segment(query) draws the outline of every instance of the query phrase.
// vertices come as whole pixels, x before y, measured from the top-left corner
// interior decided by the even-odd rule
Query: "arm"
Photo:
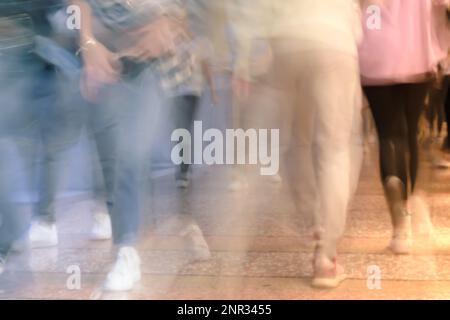
[[[118,78],[120,66],[115,55],[111,52],[103,45],[95,39],[92,26],[92,13],[89,4],[84,0],[72,0],[72,3],[80,8],[81,14],[81,28],[79,34],[79,40],[80,52],[83,62],[83,66],[82,75],[80,81],[80,87],[82,95],[88,100],[92,101],[96,99],[98,89],[103,85],[115,82]]]
[[[255,0],[251,1],[243,0],[229,0],[227,10],[229,25],[233,32],[234,40],[234,51],[233,82],[234,94],[239,98],[247,98],[250,88],[251,77],[250,70],[251,55],[253,40],[257,38],[266,38],[268,34],[267,29],[273,20],[272,12],[276,3],[271,0]]]
[[[154,19],[146,25],[129,33],[136,41],[134,46],[120,53],[121,56],[127,56],[137,60],[143,61],[159,57],[174,50],[178,37],[186,36],[188,32],[186,25],[186,17],[183,10],[176,1],[162,1],[160,6],[157,6],[158,10],[154,12]]]

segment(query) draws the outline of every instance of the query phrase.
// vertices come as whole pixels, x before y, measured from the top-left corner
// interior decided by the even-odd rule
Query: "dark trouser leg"
[[[63,87],[59,82],[64,79],[60,78],[52,66],[46,66],[39,74],[38,80],[39,84],[36,88],[33,99],[39,114],[38,129],[41,145],[39,151],[41,151],[37,156],[38,161],[37,168],[37,182],[36,186],[38,197],[37,209],[35,214],[35,218],[50,223],[55,223],[55,204],[57,189],[57,182],[63,153],[77,142],[81,131],[81,122],[83,110],[79,95],[71,90],[65,90],[68,92],[63,92]]]
[[[443,83],[444,95],[444,107],[445,119],[447,123],[447,131],[445,140],[444,145],[444,149],[450,149],[450,145],[449,141],[450,137],[450,96],[448,90],[449,92],[450,80],[450,76],[446,76],[444,79]]]
[[[406,101],[405,105],[406,109],[406,115],[408,135],[409,163],[409,173],[411,184],[411,191],[414,191],[415,185],[417,180],[419,160],[418,131],[419,119],[423,110],[424,101],[429,84],[427,83],[420,83],[416,84],[410,84],[404,85],[404,94],[403,96]]]
[[[104,190],[108,212],[112,217],[114,211],[115,213],[115,197],[116,179],[117,151],[119,131],[119,112],[110,106],[101,104],[103,105],[90,105],[89,108],[90,128],[94,141],[100,164],[100,169],[103,176]],[[120,223],[117,223],[117,219],[111,219],[112,223],[114,238],[116,240],[120,231]]]
[[[376,126],[379,139],[379,154],[381,175],[383,186],[389,176],[398,177],[404,185],[403,196],[406,200],[406,186],[408,185],[407,170],[407,151],[408,145],[407,124],[404,103],[401,98],[402,92],[401,86],[379,86],[365,87],[364,90],[371,108]]]
[[[148,197],[147,193],[150,176],[150,156],[152,137],[153,120],[154,116],[151,112],[151,97],[143,95],[148,92],[143,92],[141,88],[151,88],[151,81],[143,85],[136,86],[132,83],[118,84],[106,89],[102,96],[102,106],[93,106],[94,132],[103,172],[109,212],[111,217],[114,244],[121,246],[132,245],[137,241],[141,213],[148,208],[145,204]]]
[[[407,198],[407,187],[408,183],[407,174],[407,151],[408,145],[407,124],[404,103],[402,99],[402,87],[397,85],[387,86],[365,87],[364,89],[373,114],[379,139],[379,153],[382,184],[384,188],[393,227],[400,227],[404,223],[405,207],[405,202]]]
[[[184,95],[173,98],[172,109],[173,107],[173,115],[175,122],[176,129],[185,129],[192,133],[192,126],[199,101],[199,97],[192,95]],[[189,164],[183,163],[180,166],[180,172],[185,175],[189,169]],[[185,147],[190,149],[193,147],[189,145],[190,146]]]

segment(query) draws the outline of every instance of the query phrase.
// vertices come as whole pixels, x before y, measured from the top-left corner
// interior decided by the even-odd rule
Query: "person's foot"
[[[191,224],[181,231],[181,236],[185,239],[185,243],[188,250],[192,253],[192,257],[194,261],[205,261],[210,259],[211,255],[209,247],[199,226],[195,224]]]
[[[401,223],[394,227],[393,234],[389,247],[392,252],[398,255],[403,255],[410,254],[412,250],[411,222],[411,216],[406,215],[402,218]]]
[[[56,246],[58,243],[58,234],[56,225],[53,223],[48,223],[40,221],[34,221],[31,225],[29,232],[29,241],[31,248],[40,248]]]
[[[324,255],[317,255],[313,264],[314,273],[312,283],[312,287],[316,288],[329,289],[335,288],[339,286],[347,277],[345,273],[344,269],[341,265],[337,263],[336,258],[331,260]]]
[[[412,247],[412,242],[411,235],[404,231],[400,231],[396,230],[392,238],[390,243],[389,248],[394,254],[401,255],[406,255],[411,253]]]
[[[112,269],[108,274],[104,285],[104,289],[108,291],[127,291],[131,290],[134,286],[141,278],[140,262],[140,258],[135,248],[131,247],[122,247],[118,253],[117,259]]]
[[[181,172],[181,171],[177,174],[176,179],[176,187],[182,189],[186,189],[189,187],[190,183],[189,176],[187,172]]]
[[[411,233],[411,217],[408,213],[404,199],[404,186],[402,181],[397,177],[391,176],[386,179],[385,187],[385,191],[388,204],[393,223],[393,235],[389,247],[390,250],[397,254],[410,254],[412,246]]]
[[[105,213],[96,213],[93,217],[93,224],[91,232],[91,240],[98,241],[108,240],[112,238],[112,233],[111,220],[109,214]]]

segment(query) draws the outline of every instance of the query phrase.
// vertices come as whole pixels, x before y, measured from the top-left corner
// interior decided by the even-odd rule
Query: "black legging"
[[[448,150],[450,150],[450,100],[449,88],[450,84],[450,76],[448,75],[447,75],[444,77],[443,84],[444,104],[445,114],[447,125],[447,134],[445,139],[443,148],[448,151]]]
[[[173,98],[172,104],[174,121],[177,129],[180,128],[186,129],[191,133],[192,126],[195,119],[196,112],[199,106],[200,97],[195,95],[181,95]],[[180,173],[187,173],[189,169],[189,164],[183,163],[180,166]],[[182,141],[181,137],[178,143]],[[182,152],[180,155],[182,156]]]
[[[444,79],[442,85],[443,86],[438,87],[434,84],[429,86],[428,95],[429,100],[426,113],[430,131],[430,133],[434,134],[435,123],[437,119],[437,131],[440,136],[445,119],[445,112],[444,105],[445,97],[446,93],[444,89]]]
[[[428,82],[422,83],[400,84],[393,85],[375,86],[367,86],[363,88],[369,102],[374,117],[379,139],[380,153],[380,165],[381,175],[383,186],[388,177],[393,176],[400,178],[404,186],[404,198],[406,201],[408,186],[412,192],[416,182],[418,169],[419,157],[417,136],[419,119],[424,107],[424,103],[428,87]]]

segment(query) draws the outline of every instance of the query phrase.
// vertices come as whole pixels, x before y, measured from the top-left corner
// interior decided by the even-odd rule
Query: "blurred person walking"
[[[389,208],[393,227],[393,235],[389,248],[396,254],[408,254],[411,250],[411,215],[417,229],[425,233],[431,232],[429,217],[424,201],[417,194],[416,185],[419,163],[419,151],[417,138],[419,118],[423,111],[426,94],[430,84],[431,75],[438,62],[446,56],[449,36],[446,30],[445,0],[389,0],[379,1],[364,1],[364,10],[374,5],[380,10],[380,27],[375,29],[363,18],[364,38],[359,50],[361,74],[365,93],[369,102],[375,121],[379,139],[381,178]]]
[[[149,198],[147,186],[150,175],[150,155],[152,139],[152,130],[157,120],[153,112],[152,100],[157,92],[155,80],[156,75],[152,65],[155,59],[173,51],[175,41],[183,28],[177,19],[178,8],[175,2],[171,0],[107,1],[103,0],[72,0],[81,10],[80,51],[83,63],[83,69],[81,77],[81,90],[84,97],[93,104],[89,107],[89,119],[99,155],[105,183],[108,210],[111,217],[114,244],[118,247],[117,259],[104,284],[104,289],[116,291],[130,290],[141,277],[140,260],[136,247],[138,237],[140,216],[149,208],[145,200]]]
[[[206,18],[210,8],[201,0],[184,0],[173,3],[178,6],[176,19],[184,26],[183,31],[175,40],[173,52],[169,52],[157,58],[155,64],[163,94],[168,99],[171,110],[171,114],[176,129],[185,129],[193,136],[192,127],[197,115],[201,100],[205,95],[205,90],[208,85],[210,92],[210,99],[215,102],[215,95],[209,61],[211,52],[210,45],[205,28],[209,25]],[[175,178],[178,191],[176,195],[177,209],[181,223],[178,234],[182,236],[194,260],[208,260],[211,256],[209,247],[199,226],[194,219],[188,199],[191,195],[188,190],[190,183],[190,163],[182,162],[176,170]],[[184,152],[191,152],[192,148],[191,141],[185,141],[181,138],[176,144],[183,143],[183,148],[180,155],[184,159]]]
[[[279,93],[282,98],[279,102],[281,149],[285,162],[282,173],[289,182],[299,213],[312,214],[316,243],[313,261],[313,287],[337,287],[346,278],[344,269],[337,261],[337,244],[343,234],[349,201],[356,188],[362,157],[361,91],[357,53],[357,44],[361,34],[359,2],[350,0],[331,0],[327,1],[305,0],[293,0],[279,1],[264,0],[248,2],[235,0],[230,8],[230,13],[238,40],[238,46],[234,81],[235,93],[241,96],[247,94],[251,80],[249,71],[252,39],[263,38],[269,39],[272,47],[274,60],[271,84]]]
[[[27,223],[22,221],[18,224],[19,218],[24,215],[18,213],[18,197],[25,194],[29,199],[37,191],[37,206],[33,212],[34,220],[29,233],[29,239],[32,243],[45,246],[57,244],[57,230],[52,224],[54,217],[54,204],[56,192],[56,165],[60,158],[61,153],[76,141],[80,122],[75,121],[77,113],[73,105],[63,103],[61,94],[63,86],[61,82],[65,77],[58,73],[60,67],[47,60],[46,47],[41,40],[52,35],[52,28],[48,17],[62,7],[63,2],[59,0],[45,0],[27,1],[17,0],[0,2],[0,54],[2,59],[0,75],[2,84],[0,98],[5,109],[0,127],[2,143],[2,173],[1,202],[4,204],[0,221],[0,255],[4,255],[12,249],[16,249],[20,237],[25,236],[28,241]],[[45,236],[45,243],[41,242],[43,233]]]
[[[211,46],[206,34],[207,20],[205,16],[210,9],[202,0],[183,0],[178,3],[179,9],[178,19],[185,27],[185,32],[176,39],[175,48],[174,52],[165,55],[158,58],[156,64],[156,68],[159,72],[159,76],[161,81],[161,85],[166,97],[168,97],[171,110],[171,115],[177,129],[187,129],[192,135],[192,128],[199,106],[202,97],[207,86],[210,88],[210,98],[213,102],[217,100],[214,92],[212,75],[210,70]],[[190,182],[189,175],[190,164],[182,162],[176,172],[176,183],[177,187],[183,189],[188,188]],[[192,149],[191,145],[185,141],[182,143],[187,143],[183,149],[188,151]]]

